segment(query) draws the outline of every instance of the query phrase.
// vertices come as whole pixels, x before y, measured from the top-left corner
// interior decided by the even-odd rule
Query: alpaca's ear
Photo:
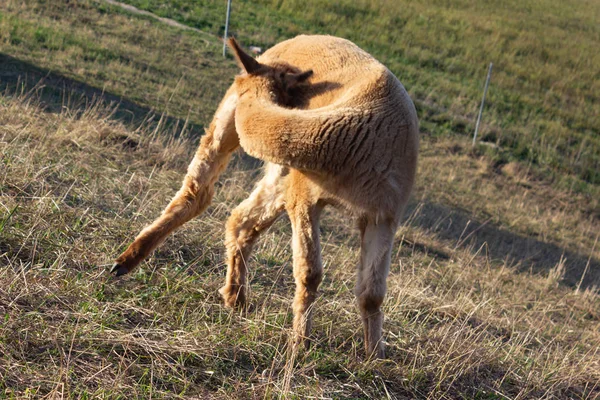
[[[309,70],[299,73],[291,74],[293,73],[287,74],[286,74],[284,78],[285,80],[285,84],[288,89],[293,87],[308,80],[313,74],[313,70]]]
[[[239,65],[249,74],[255,72],[263,66],[252,57],[243,51],[235,39],[232,37],[226,42],[232,51]]]

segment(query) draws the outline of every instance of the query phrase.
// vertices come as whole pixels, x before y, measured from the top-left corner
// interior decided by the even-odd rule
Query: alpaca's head
[[[285,62],[273,62],[268,65],[260,63],[242,50],[237,43],[232,37],[228,42],[229,47],[231,48],[238,63],[242,68],[244,72],[235,78],[235,85],[239,96],[267,97],[274,102],[285,106],[290,105],[293,96],[294,90],[306,82],[313,75],[313,70],[303,71]]]

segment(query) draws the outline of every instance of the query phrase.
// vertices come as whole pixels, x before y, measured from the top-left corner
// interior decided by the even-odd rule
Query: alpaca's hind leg
[[[357,273],[357,282],[355,291],[363,322],[364,329],[365,347],[368,356],[384,358],[384,345],[382,341],[382,334],[383,314],[380,309],[386,292],[386,279],[389,272],[391,250],[397,224],[391,221],[375,221],[369,218],[365,218],[360,221],[361,237],[361,255]]]
[[[312,307],[317,295],[317,290],[322,278],[322,267],[319,237],[319,219],[322,206],[303,199],[299,201],[296,199],[291,201],[286,206],[292,224],[293,236],[293,270],[296,286],[295,296],[293,306],[294,318],[293,325],[296,345],[303,341],[306,347],[309,343],[309,337],[312,325]]]
[[[287,168],[274,164],[268,164],[266,168],[266,174],[249,197],[233,210],[226,227],[226,239],[227,261],[228,267],[225,286],[220,289],[225,304],[230,307],[241,306],[245,305],[247,288],[247,264],[253,245],[260,234],[270,226],[284,212],[284,177],[287,172]]]

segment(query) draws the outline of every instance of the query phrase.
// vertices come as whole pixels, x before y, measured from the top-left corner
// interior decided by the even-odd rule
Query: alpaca
[[[227,164],[233,151],[240,145],[247,153],[266,161],[265,174],[249,197],[234,209],[226,225],[227,272],[225,285],[220,291],[227,307],[246,305],[247,263],[253,245],[262,232],[286,211],[292,224],[293,267],[296,289],[293,306],[295,343],[308,343],[312,320],[312,308],[322,276],[319,234],[319,215],[326,205],[339,207],[357,218],[361,241],[361,251],[355,290],[364,327],[365,347],[368,356],[383,357],[382,329],[383,315],[380,308],[384,298],[394,236],[414,183],[418,153],[418,121],[415,108],[401,83],[387,68],[350,41],[330,36],[301,36],[277,44],[255,60],[241,49],[233,39],[228,42],[243,71],[225,95],[189,168],[182,187],[160,217],[142,232],[116,262],[112,270],[118,275],[129,272],[146,257],[169,233],[206,209],[213,195],[214,183]]]

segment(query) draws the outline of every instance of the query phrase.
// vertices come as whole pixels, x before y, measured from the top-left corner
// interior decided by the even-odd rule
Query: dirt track
[[[112,0],[103,0],[105,3],[122,8],[123,9],[134,14],[146,16],[150,17],[163,23],[168,25],[186,30],[190,30],[207,36],[213,37],[213,36],[199,29],[182,24],[174,20],[168,18],[164,18],[157,15],[153,13],[143,10],[141,10],[135,7],[118,1]]]

